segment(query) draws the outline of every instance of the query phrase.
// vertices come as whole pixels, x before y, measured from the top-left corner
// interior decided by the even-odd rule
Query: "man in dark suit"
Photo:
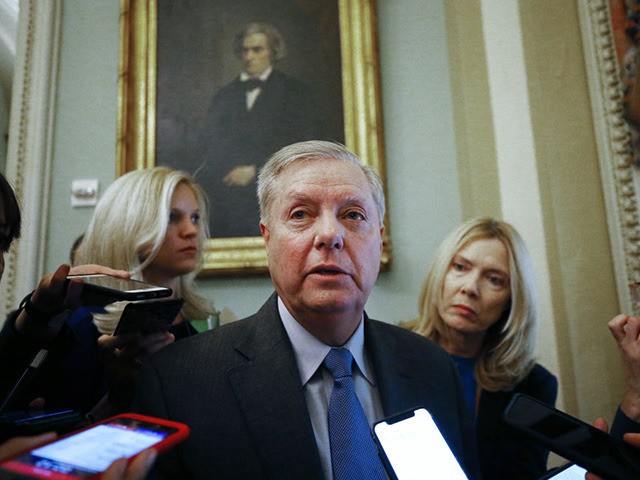
[[[473,429],[456,369],[445,352],[421,336],[369,318],[363,309],[377,277],[381,258],[385,205],[382,185],[377,173],[340,144],[313,140],[285,147],[272,156],[260,173],[258,183],[261,218],[260,228],[266,245],[270,273],[276,291],[256,314],[172,345],[152,357],[141,372],[135,404],[138,411],[187,423],[192,428],[190,439],[159,460],[158,473],[167,478],[275,478],[279,479],[384,478],[373,473],[377,466],[361,465],[361,452],[352,453],[346,465],[359,465],[349,475],[340,477],[334,455],[340,453],[332,423],[340,419],[333,409],[338,381],[334,379],[328,359],[333,352],[347,350],[357,405],[365,430],[348,442],[362,442],[363,450],[373,446],[368,427],[377,420],[421,405],[429,410],[454,453],[471,478],[476,478],[478,470]],[[356,423],[344,425],[339,433],[352,433]]]
[[[258,225],[259,221],[258,206],[255,196],[255,181],[259,170],[270,155],[282,147],[298,141],[326,138],[325,120],[314,92],[306,84],[272,67],[285,56],[285,44],[282,36],[276,28],[268,24],[250,23],[236,37],[234,51],[243,64],[243,70],[239,77],[216,93],[206,115],[200,139],[202,168],[197,175],[198,181],[206,187],[211,196],[210,227],[215,237],[239,237],[259,235]]]

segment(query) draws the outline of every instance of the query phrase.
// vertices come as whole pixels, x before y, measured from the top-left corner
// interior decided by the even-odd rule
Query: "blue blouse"
[[[475,422],[476,400],[476,393],[477,385],[474,374],[475,362],[475,358],[465,358],[450,354],[450,356],[457,366],[462,382],[466,404]]]

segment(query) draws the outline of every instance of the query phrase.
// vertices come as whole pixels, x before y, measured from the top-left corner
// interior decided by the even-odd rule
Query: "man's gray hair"
[[[234,53],[240,58],[242,58],[242,54],[244,39],[249,36],[255,34],[265,34],[271,55],[271,62],[274,64],[286,56],[286,47],[284,38],[276,27],[270,24],[254,22],[246,25],[241,31],[237,33],[234,39]]]
[[[339,143],[326,141],[312,140],[292,144],[281,149],[272,155],[259,173],[257,192],[260,210],[261,222],[268,226],[270,209],[277,191],[277,178],[285,168],[295,162],[328,159],[337,159],[357,166],[361,169],[368,181],[379,216],[380,225],[383,224],[386,209],[383,186],[379,175],[373,168],[366,164],[355,154]]]

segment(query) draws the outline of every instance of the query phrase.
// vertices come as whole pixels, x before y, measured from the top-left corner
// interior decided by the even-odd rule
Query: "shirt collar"
[[[269,77],[273,70],[273,66],[270,66],[260,74],[256,76],[252,76],[247,73],[243,70],[240,74],[240,81],[245,81],[250,79],[251,78],[256,78],[263,81],[266,81]]]
[[[292,344],[300,374],[302,385],[306,384],[318,369],[332,347],[320,341],[303,327],[290,313],[280,298],[278,296],[278,309],[283,325]],[[364,322],[361,320],[356,330],[343,347],[348,349],[354,358],[357,366],[369,383],[374,384],[372,371],[369,363],[365,361],[364,340]]]

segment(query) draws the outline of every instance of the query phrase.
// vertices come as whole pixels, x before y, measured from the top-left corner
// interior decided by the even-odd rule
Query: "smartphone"
[[[174,321],[184,304],[184,300],[180,299],[174,299],[170,300],[159,300],[131,303],[126,306],[123,311],[118,324],[113,335],[122,335],[130,333],[139,333],[143,336],[156,332],[167,331],[172,322]]]
[[[612,436],[578,419],[545,404],[534,398],[524,394],[515,394],[503,413],[504,422],[518,431],[523,435],[543,445],[559,455],[606,479],[625,480],[632,478],[640,478],[640,449],[635,448]]]
[[[87,274],[83,275],[69,275],[67,278],[68,281],[75,278],[79,278],[83,280],[84,288],[110,297],[116,300],[130,300],[130,301],[151,299],[167,297],[172,295],[172,290],[166,287],[155,285],[140,281],[106,274]]]
[[[540,478],[539,480],[584,480],[587,470],[580,466],[572,463],[570,463],[563,466],[553,470],[546,475]]]
[[[113,417],[21,454],[0,464],[0,479],[17,478],[43,478],[57,480],[73,480],[93,477],[106,470],[113,461],[122,457],[132,458],[143,450],[152,447],[160,453],[189,436],[189,428],[186,424],[130,413]]]
[[[55,431],[59,433],[66,433],[86,425],[86,419],[84,415],[74,410],[60,410],[56,411],[38,410],[18,410],[14,411],[3,412],[0,416],[0,442],[12,437],[17,436],[34,435],[50,431]]]
[[[445,440],[429,412],[423,408],[417,408],[384,419],[374,424],[372,428],[372,433],[379,450],[387,472],[392,479],[405,480],[429,478],[440,478],[452,480],[467,480],[467,477]]]

